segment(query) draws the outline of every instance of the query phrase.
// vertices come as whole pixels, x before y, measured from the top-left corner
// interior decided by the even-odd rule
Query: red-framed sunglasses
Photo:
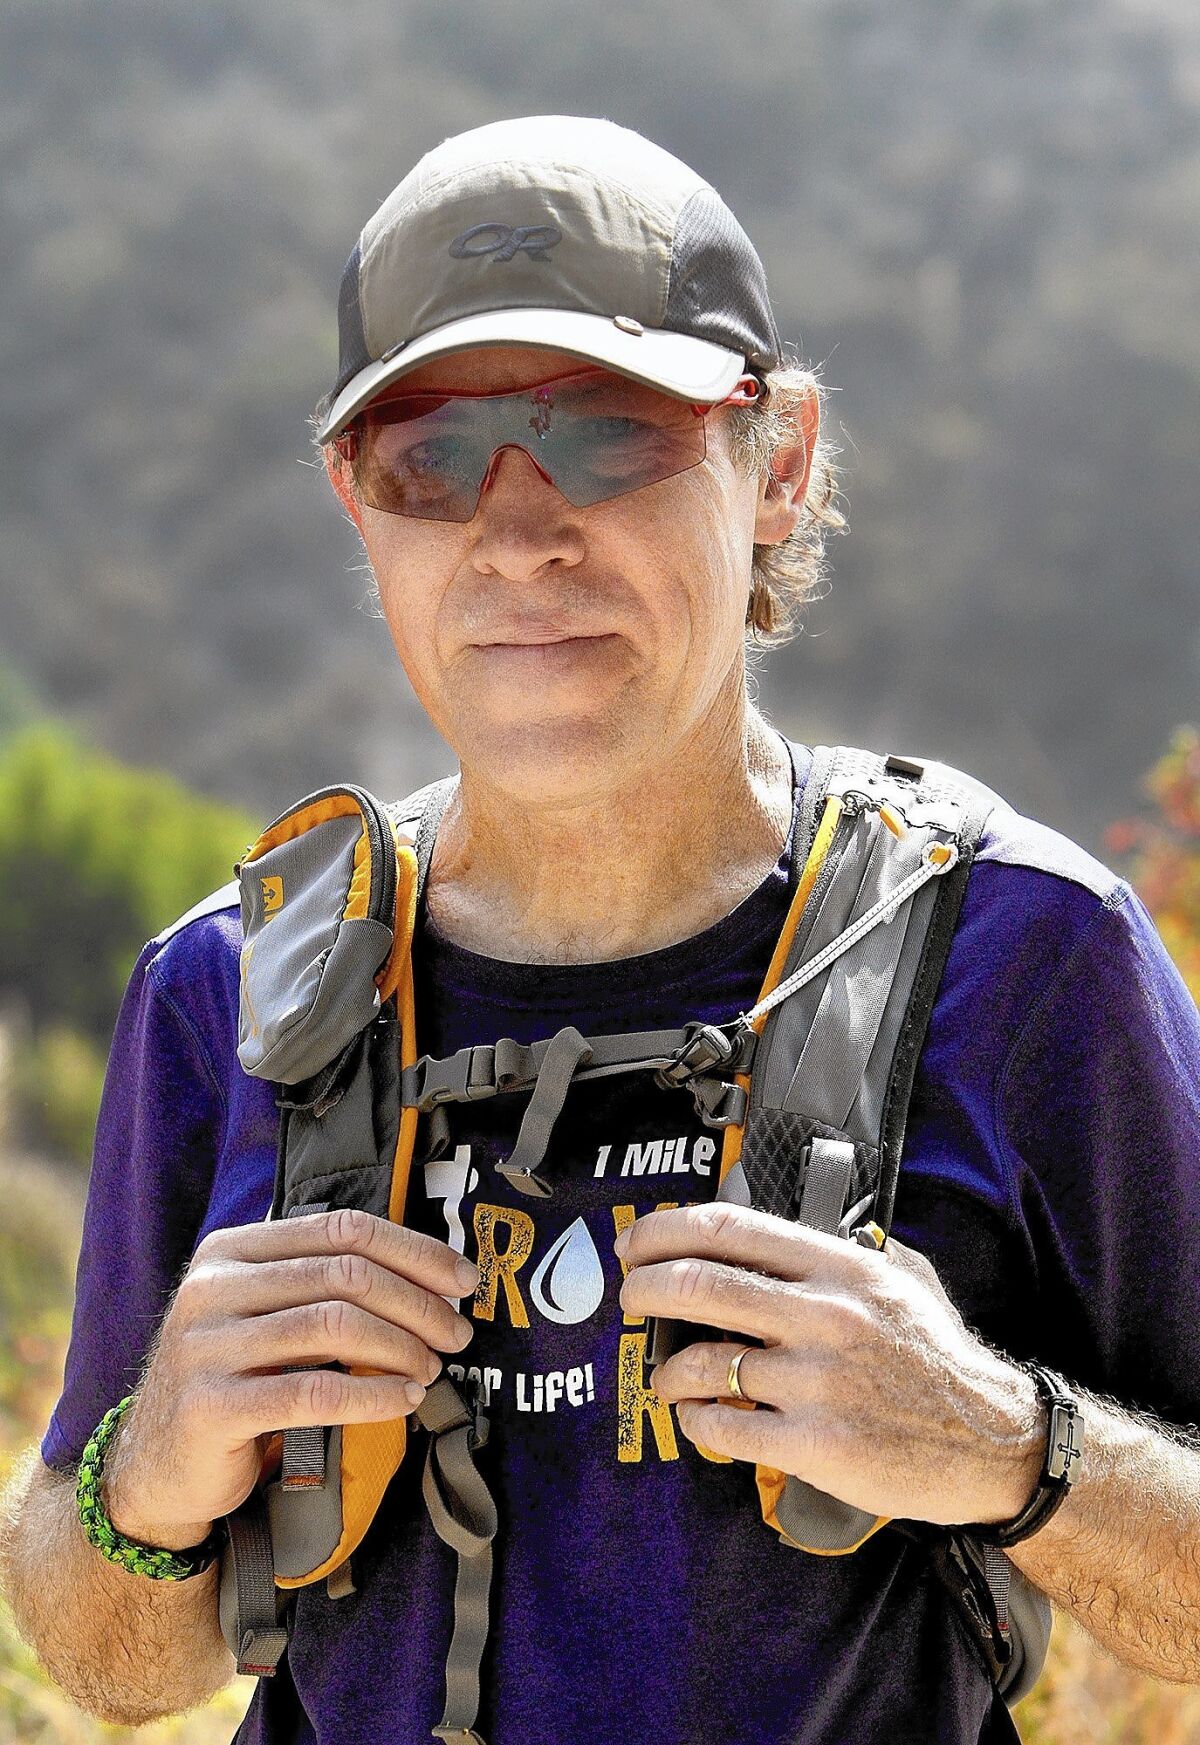
[[[490,484],[499,453],[510,446],[522,448],[541,472],[577,509],[638,490],[697,466],[706,456],[706,416],[720,406],[753,404],[767,395],[766,385],[752,373],[742,376],[729,395],[714,404],[691,403],[598,366],[588,366],[502,393],[465,389],[407,392],[402,387],[364,409],[333,443],[350,467],[362,501],[374,509],[421,519],[466,522],[473,518],[483,490]]]

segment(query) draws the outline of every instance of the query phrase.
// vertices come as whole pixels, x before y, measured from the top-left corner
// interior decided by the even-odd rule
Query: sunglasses
[[[462,389],[398,393],[367,406],[333,443],[349,466],[362,502],[377,510],[420,519],[465,522],[473,518],[482,492],[490,484],[500,451],[518,446],[574,507],[581,508],[639,490],[696,466],[706,457],[706,415],[718,406],[752,404],[766,396],[767,388],[755,375],[744,375],[729,395],[712,405],[690,403],[596,365],[500,393]]]

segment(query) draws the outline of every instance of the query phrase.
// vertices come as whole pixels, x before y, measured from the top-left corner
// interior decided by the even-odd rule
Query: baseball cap
[[[497,121],[448,138],[421,158],[369,219],[344,269],[339,299],[339,367],[336,383],[319,410],[318,442],[329,442],[376,396],[421,363],[449,353],[495,343],[525,343],[570,353],[692,402],[716,403],[751,369],[764,373],[784,361],[761,260],[745,231],[715,189],[683,161],[637,132],[605,118],[541,114]]]

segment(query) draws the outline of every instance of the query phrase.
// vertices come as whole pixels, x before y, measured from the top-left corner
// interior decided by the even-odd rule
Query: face
[[[501,452],[469,523],[426,521],[376,510],[357,501],[348,471],[326,450],[334,486],[360,529],[397,654],[422,705],[466,770],[525,803],[574,803],[624,786],[686,744],[706,744],[716,723],[742,734],[744,627],[754,542],[783,538],[798,518],[816,435],[815,395],[802,443],[776,460],[781,486],[736,471],[728,452],[728,407],[707,415],[707,457],[694,468],[622,496],[576,509],[517,448]],[[408,389],[466,388],[501,392],[584,366],[585,360],[547,348],[499,344],[434,360],[402,378]]]

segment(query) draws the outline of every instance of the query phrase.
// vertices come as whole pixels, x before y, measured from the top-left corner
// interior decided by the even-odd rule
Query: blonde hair
[[[827,392],[815,369],[788,358],[764,377],[770,392],[764,404],[732,407],[729,414],[729,450],[732,461],[744,472],[760,475],[770,470],[776,450],[797,438],[799,406],[806,394],[817,393],[820,424],[801,515],[794,530],[781,543],[753,545],[752,582],[746,613],[747,642],[765,645],[780,645],[796,634],[799,609],[825,592],[827,572],[825,545],[828,534],[848,531],[848,523],[838,507],[839,475],[834,459],[841,449],[826,435],[824,414]]]

